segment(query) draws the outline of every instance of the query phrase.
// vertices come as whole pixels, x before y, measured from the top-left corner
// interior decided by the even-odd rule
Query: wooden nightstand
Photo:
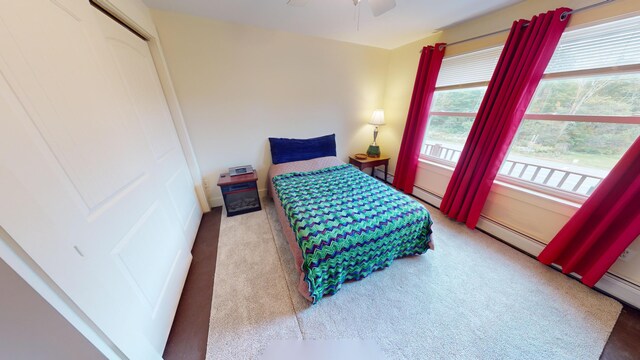
[[[376,158],[368,157],[362,160],[355,158],[355,155],[353,155],[348,158],[350,158],[349,163],[356,166],[361,170],[368,168],[372,168],[371,176],[375,177],[375,167],[384,165],[384,182],[387,183],[388,164],[390,157],[384,155],[380,155],[382,156]]]
[[[261,205],[259,195],[257,189],[257,182],[258,178],[255,170],[253,173],[231,177],[228,173],[221,174],[218,181],[217,185],[220,186],[227,211],[227,216],[232,216],[261,210]]]

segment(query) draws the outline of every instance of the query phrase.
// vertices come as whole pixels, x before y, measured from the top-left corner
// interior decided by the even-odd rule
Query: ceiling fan
[[[395,0],[367,0],[368,4],[371,9],[374,16],[377,17],[395,8],[396,4]],[[303,6],[311,0],[288,0],[287,4],[291,6]],[[358,7],[363,0],[352,0],[354,6]]]

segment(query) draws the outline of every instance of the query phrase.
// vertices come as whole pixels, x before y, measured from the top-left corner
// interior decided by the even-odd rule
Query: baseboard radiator
[[[481,215],[477,228],[524,253],[536,258],[545,246],[545,244],[535,239]],[[596,289],[620,301],[636,308],[640,309],[640,286],[616,275],[611,273],[606,273],[600,281],[595,286]],[[414,187],[413,196],[429,204],[438,208],[440,207],[442,198],[432,193],[418,187]],[[377,178],[384,178],[384,172],[376,168],[375,174]],[[393,180],[393,175],[388,175],[388,180],[390,184]],[[568,275],[574,278],[581,277],[573,273]],[[560,271],[559,266],[552,266]]]

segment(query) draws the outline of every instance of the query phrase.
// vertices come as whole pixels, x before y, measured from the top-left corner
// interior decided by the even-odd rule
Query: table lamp
[[[384,118],[384,110],[378,109],[374,111],[369,123],[370,124],[375,126],[373,137],[373,143],[368,147],[367,152],[367,156],[375,158],[380,157],[380,149],[376,142],[377,137],[378,133],[378,126],[385,125]]]

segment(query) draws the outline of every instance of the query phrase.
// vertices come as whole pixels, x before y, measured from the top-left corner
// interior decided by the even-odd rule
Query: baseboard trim
[[[611,273],[606,273],[600,281],[594,287],[606,294],[619,300],[622,302],[634,307],[640,310],[640,286],[632,283]]]
[[[412,195],[417,198],[428,203],[429,204],[439,209],[441,205],[442,199],[442,198],[432,193],[418,187],[414,186]]]
[[[544,248],[545,244],[537,240],[483,216],[478,220],[477,228],[522,252],[533,257],[537,257]],[[596,289],[624,303],[634,307],[640,309],[640,286],[639,286],[611,273],[606,273],[603,277],[594,287]],[[438,208],[440,207],[442,199],[439,196],[418,187],[414,187],[413,195],[418,198]],[[580,277],[575,274],[568,274],[575,279]],[[556,270],[560,271],[559,267],[553,266]]]
[[[545,244],[524,234],[518,232],[488,218],[481,216],[480,220],[478,221],[477,228],[501,240],[534,257],[537,257],[544,248]]]

